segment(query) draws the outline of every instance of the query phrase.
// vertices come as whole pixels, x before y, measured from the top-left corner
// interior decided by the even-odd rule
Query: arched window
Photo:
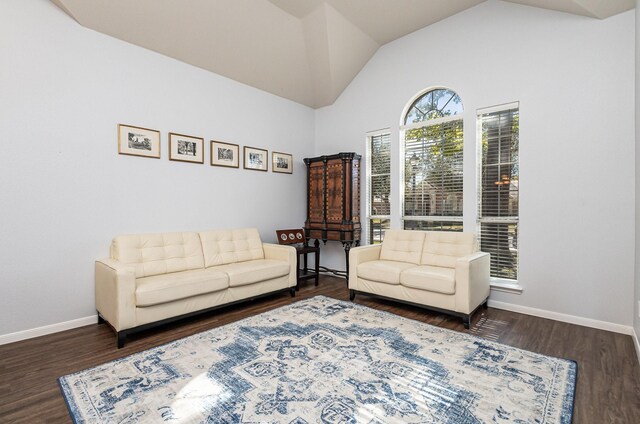
[[[436,89],[427,92],[416,99],[411,106],[405,116],[404,121],[405,125],[451,116],[462,115],[463,110],[462,103],[459,96],[453,91],[448,89]]]
[[[454,91],[444,88],[428,90],[421,94],[412,102],[404,116],[401,139],[404,145],[404,179],[403,224],[406,229],[462,231],[463,159],[463,107],[461,99]]]

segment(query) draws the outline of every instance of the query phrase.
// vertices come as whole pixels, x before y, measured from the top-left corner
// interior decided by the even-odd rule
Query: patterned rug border
[[[568,407],[569,415],[563,419],[561,424],[572,424],[575,407],[576,391],[578,375],[578,362],[572,359],[556,357],[520,348],[503,343],[486,339],[475,335],[437,326],[382,310],[370,307],[353,302],[338,299],[322,295],[317,295],[313,297],[297,300],[290,304],[279,307],[226,324],[212,328],[147,349],[129,354],[119,358],[101,363],[57,378],[57,382],[74,424],[80,424],[73,412],[77,408],[67,384],[63,379],[103,366],[109,363],[118,363],[127,360],[132,357],[146,353],[153,352],[168,346],[178,344],[182,341],[216,329],[238,326],[247,321],[278,311],[285,311],[293,308],[301,303],[310,302],[316,299],[326,299],[344,304],[348,304],[357,309],[373,311],[382,315],[386,315],[398,319],[423,326],[435,328],[443,332],[452,334],[464,339],[476,340],[495,345],[502,346],[522,352],[531,353],[544,357],[567,362],[569,365],[570,375],[574,380],[569,379],[566,384],[567,391],[562,405]]]
[[[58,378],[57,380],[58,386],[61,392],[66,405],[73,424],[82,424],[77,421],[70,402],[72,402],[72,397],[67,395],[67,383],[63,379],[66,375]],[[74,375],[74,373],[67,376]],[[74,404],[75,406],[75,401]],[[77,405],[76,408],[77,410]]]

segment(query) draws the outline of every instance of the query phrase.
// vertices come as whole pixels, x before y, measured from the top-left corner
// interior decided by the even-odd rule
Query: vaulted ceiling
[[[291,100],[315,108],[332,104],[380,46],[481,3],[485,0],[137,0],[51,0],[81,25]],[[515,3],[603,19],[633,8],[635,0],[506,0]]]

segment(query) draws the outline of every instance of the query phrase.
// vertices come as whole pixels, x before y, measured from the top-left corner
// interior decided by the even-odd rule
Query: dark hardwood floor
[[[92,325],[7,345],[0,346],[0,423],[70,423],[71,419],[56,380],[60,376],[71,373],[250,316],[319,294],[343,300],[348,300],[348,292],[344,279],[322,275],[319,287],[314,287],[312,281],[305,282],[295,298],[283,293],[247,303],[221,309],[201,316],[137,334],[129,338],[125,347],[117,350],[114,332],[106,325]],[[623,335],[515,313],[497,309],[480,310],[473,318],[470,330],[464,330],[461,320],[393,302],[358,295],[355,299],[357,303],[456,331],[466,332],[512,346],[548,355],[572,359],[578,362],[578,375],[573,424],[591,423],[598,424],[622,423],[635,424],[640,423],[640,368],[631,337]]]

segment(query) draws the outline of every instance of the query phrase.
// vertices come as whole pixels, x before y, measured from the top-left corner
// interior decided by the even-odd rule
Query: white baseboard
[[[629,335],[632,337],[638,358],[640,363],[640,342],[636,333],[633,327],[618,324],[565,314],[534,308],[497,301],[489,300],[488,305],[495,308],[559,321]],[[0,345],[6,344],[50,334],[97,323],[97,315],[92,315],[87,317],[17,332],[3,335],[0,335]]]
[[[510,311],[554,320],[584,326],[609,331],[633,336],[634,332],[633,326],[629,326],[586,318],[545,310],[496,301],[489,300],[489,306]]]
[[[639,363],[640,363],[640,343],[638,337],[638,336],[635,331],[635,329],[633,329],[632,340],[633,338],[635,348]]]
[[[97,315],[93,315],[86,317],[77,319],[45,326],[26,330],[2,335],[0,335],[0,345],[2,345],[41,336],[59,332],[75,328],[97,323]]]

